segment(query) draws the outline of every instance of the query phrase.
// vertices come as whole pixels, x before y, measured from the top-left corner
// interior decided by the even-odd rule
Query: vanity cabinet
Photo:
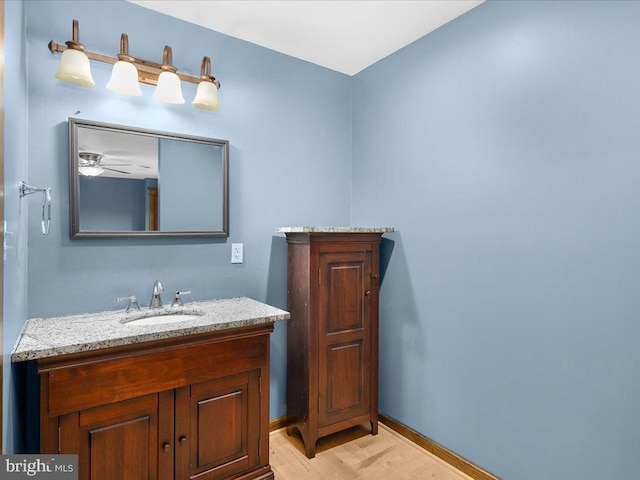
[[[160,340],[38,360],[41,389],[41,453],[79,453],[79,480],[172,480],[273,479],[268,457],[269,408],[268,403],[269,373],[269,335],[273,330],[273,322],[252,326]]]
[[[315,456],[317,438],[369,421],[373,436],[378,432],[378,325],[379,249],[382,233],[393,229],[367,229],[359,232],[310,229],[285,227],[277,230],[286,233],[288,245],[288,306],[291,316],[288,326],[288,430],[290,435],[297,429],[302,437],[308,459]]]

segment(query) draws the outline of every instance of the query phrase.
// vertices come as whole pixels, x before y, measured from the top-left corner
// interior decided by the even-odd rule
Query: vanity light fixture
[[[78,40],[78,20],[73,20],[72,40],[67,42],[66,47],[50,40],[48,47],[52,53],[62,53],[60,68],[55,75],[57,79],[88,87],[96,85],[91,76],[89,59],[114,65],[107,88],[118,93],[135,96],[142,95],[138,82],[157,86],[153,96],[156,100],[167,103],[181,104],[185,102],[181,89],[181,80],[199,85],[192,105],[202,109],[215,110],[219,109],[218,90],[221,85],[210,73],[210,57],[204,57],[200,77],[186,75],[178,72],[176,67],[172,65],[172,54],[171,47],[165,46],[162,64],[129,56],[128,48],[128,36],[124,32],[121,37],[120,51],[117,58],[88,51]]]
[[[118,60],[113,67],[111,77],[105,88],[107,88],[118,93],[131,96],[141,96],[142,92],[139,85],[138,78],[138,72],[133,62],[135,59],[128,54],[128,35],[122,32],[120,46],[120,52],[118,55]]]
[[[84,45],[79,42],[79,26],[77,20],[73,20],[72,29],[72,40],[66,42],[67,48],[63,52],[58,70],[55,76],[58,80],[70,82],[85,87],[93,87],[95,83],[91,75],[89,58],[84,51],[85,49]]]
[[[195,107],[207,110],[219,110],[218,89],[220,84],[210,73],[211,66],[209,57],[204,56],[201,68],[201,80],[198,86],[195,98],[192,103]]]
[[[172,51],[170,46],[165,46],[163,53],[163,63],[161,67],[163,72],[159,75],[156,88],[153,95],[154,99],[165,103],[176,104],[183,104],[185,101],[182,95],[180,80],[176,73],[177,69],[172,64]]]

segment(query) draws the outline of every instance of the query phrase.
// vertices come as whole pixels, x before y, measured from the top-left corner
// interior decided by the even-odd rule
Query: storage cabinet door
[[[181,388],[176,391],[176,480],[196,479],[201,480],[218,480],[259,465],[260,415],[260,384],[259,369]]]
[[[117,403],[76,412],[59,417],[60,453],[79,453],[79,480],[157,480],[172,478],[172,472],[167,476],[158,477],[159,445],[158,437],[159,429],[159,395],[155,394]],[[168,452],[170,471],[173,465],[173,452]]]
[[[370,402],[371,362],[370,358],[371,338],[371,252],[361,250],[347,253],[330,252],[320,253],[319,303],[319,426],[331,425],[369,412]]]

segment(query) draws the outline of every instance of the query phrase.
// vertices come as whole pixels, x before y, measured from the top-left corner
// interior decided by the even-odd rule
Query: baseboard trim
[[[407,426],[379,411],[379,421],[399,434],[428,451],[450,465],[476,480],[500,480],[500,478],[495,476],[469,461],[425,436],[419,433]]]
[[[280,417],[270,420],[270,422],[269,431],[272,432],[288,426],[288,418],[285,414],[285,416]]]
[[[379,421],[405,438],[428,451],[448,464],[469,476],[475,480],[502,480],[443,446],[394,419],[379,411]],[[270,432],[289,426],[287,415],[270,420]]]

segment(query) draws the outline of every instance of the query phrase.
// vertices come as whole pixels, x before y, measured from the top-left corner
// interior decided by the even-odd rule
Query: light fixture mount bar
[[[128,45],[128,36],[125,32],[121,34],[120,48],[120,52],[117,56],[118,59],[127,62],[134,63],[136,59],[130,56],[128,50],[129,46]]]
[[[74,19],[72,23],[72,40],[66,42],[67,47],[70,48],[82,51],[85,49],[84,45],[79,42],[79,26],[78,21]]]
[[[164,70],[162,64],[138,58],[133,58],[133,64],[138,68],[138,78],[139,82],[150,85],[157,85],[158,77]],[[120,59],[113,57],[97,53],[91,52],[85,49],[83,51],[89,59],[109,64],[114,64]],[[53,53],[63,53],[68,47],[57,43],[51,39],[48,45],[49,50]],[[177,71],[176,74],[182,81],[198,84],[202,78],[183,74]],[[219,81],[215,81],[219,89]]]

